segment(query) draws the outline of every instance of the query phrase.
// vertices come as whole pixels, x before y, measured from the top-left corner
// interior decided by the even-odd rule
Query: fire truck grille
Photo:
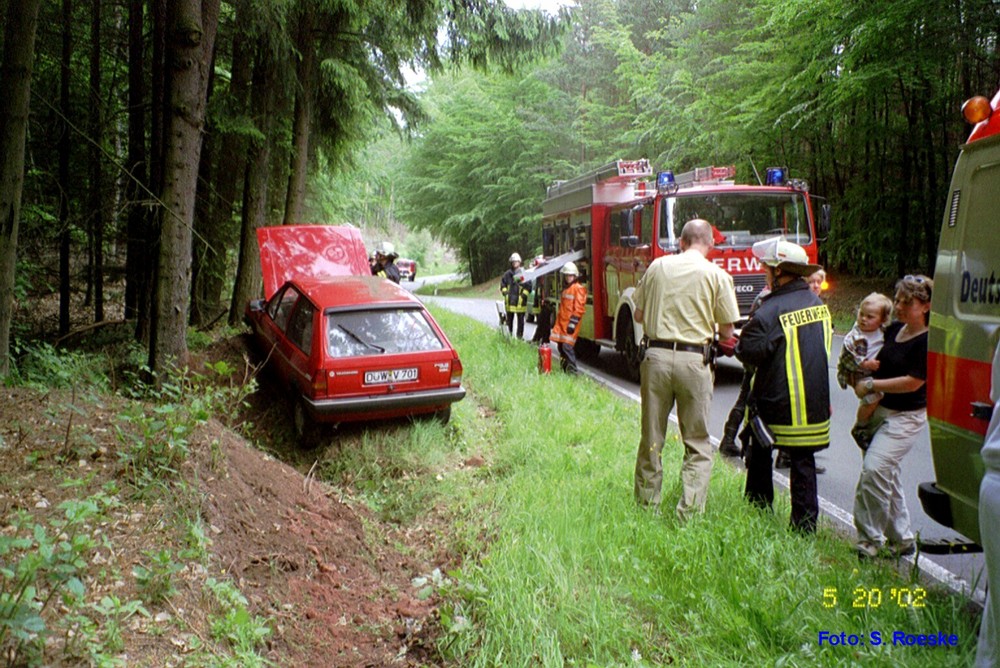
[[[734,275],[734,282],[740,314],[744,316],[748,315],[754,300],[761,291],[766,286],[766,278],[764,274],[754,274],[752,275]]]

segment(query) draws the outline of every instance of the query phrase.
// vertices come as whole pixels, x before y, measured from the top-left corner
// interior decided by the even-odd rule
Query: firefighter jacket
[[[398,267],[391,261],[386,261],[386,264],[375,263],[371,269],[373,275],[383,278],[386,278],[396,283],[400,283],[400,275]]]
[[[519,270],[508,269],[502,276],[500,289],[504,299],[506,311],[510,313],[525,313],[527,309],[527,304],[532,286],[530,281],[523,281],[523,272]]]
[[[556,322],[550,334],[550,341],[565,344],[574,345],[579,334],[579,324],[585,312],[587,296],[587,288],[577,280],[570,285],[561,293]]]
[[[763,421],[771,427],[778,447],[801,447],[826,448],[830,441],[830,408],[828,358],[832,339],[832,326],[828,308],[810,289],[805,281],[797,279],[776,288],[763,299],[753,317],[742,330],[735,354],[743,364],[756,366],[750,398]]]

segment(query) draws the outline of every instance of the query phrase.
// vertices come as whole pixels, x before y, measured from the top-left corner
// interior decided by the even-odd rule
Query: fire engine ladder
[[[718,167],[712,166],[698,168],[675,175],[675,182],[678,187],[682,187],[695,184],[702,185],[707,185],[723,183],[735,176],[735,166]]]
[[[590,188],[596,184],[608,181],[632,181],[654,175],[647,159],[638,160],[616,160],[572,179],[556,182],[547,188],[546,199],[551,199],[586,188]]]

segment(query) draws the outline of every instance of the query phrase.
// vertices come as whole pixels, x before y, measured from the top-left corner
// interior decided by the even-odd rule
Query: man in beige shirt
[[[634,491],[638,504],[658,507],[661,499],[662,473],[662,454],[668,417],[675,404],[684,450],[681,478],[683,491],[675,509],[682,521],[704,510],[710,479],[713,457],[707,423],[713,391],[713,373],[709,363],[709,350],[717,330],[722,339],[731,337],[739,312],[731,276],[706,258],[713,245],[712,227],[706,220],[694,219],[683,225],[680,241],[681,254],[661,257],[652,262],[634,292],[635,320],[644,326],[648,346],[640,368],[641,380],[642,431],[635,466]]]

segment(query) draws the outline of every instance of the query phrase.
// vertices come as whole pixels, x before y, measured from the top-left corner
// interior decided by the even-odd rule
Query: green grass
[[[454,421],[441,436],[454,449],[483,452],[488,465],[471,475],[466,470],[420,488],[418,506],[430,501],[451,507],[460,539],[446,538],[467,555],[464,567],[446,578],[440,647],[446,658],[462,666],[504,666],[810,665],[968,666],[974,653],[977,619],[965,612],[965,600],[920,583],[884,562],[859,565],[847,539],[826,526],[813,538],[789,531],[787,494],[779,490],[774,514],[754,511],[742,499],[743,473],[717,462],[706,514],[681,526],[673,517],[682,446],[672,441],[665,450],[664,512],[661,517],[638,509],[632,501],[632,474],[639,431],[639,406],[611,394],[588,379],[536,374],[534,348],[499,338],[495,330],[437,308],[433,312],[461,354],[469,397],[456,406]],[[892,647],[891,632],[956,634],[959,647]],[[818,647],[819,631],[864,635],[881,632],[882,646]],[[928,589],[922,608],[903,607],[887,601],[892,590]],[[851,602],[858,594],[867,605],[855,608]],[[438,463],[449,454],[437,451]]]

